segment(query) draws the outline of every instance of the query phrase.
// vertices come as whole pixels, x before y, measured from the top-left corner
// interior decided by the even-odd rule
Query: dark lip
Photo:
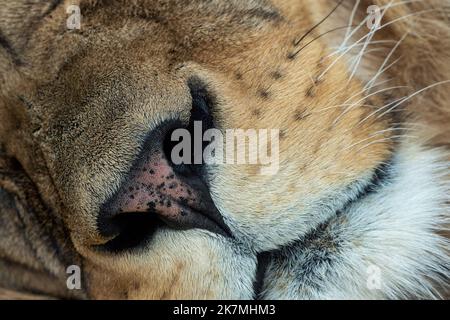
[[[101,252],[111,252],[115,253],[142,248],[152,240],[153,236],[158,229],[162,227],[167,227],[171,229],[183,231],[196,229],[209,231],[214,234],[217,234],[230,239],[234,238],[233,234],[225,223],[220,213],[213,203],[208,203],[208,206],[202,206],[202,208],[196,208],[179,203],[177,203],[181,209],[187,213],[185,220],[169,219],[155,212],[130,212],[120,215],[115,215],[121,228],[110,234],[111,240],[101,245],[94,246],[96,251]],[[119,221],[124,218],[125,223]]]
[[[363,189],[359,193],[356,197],[351,203],[356,202],[362,199],[371,194],[378,192],[384,185],[389,183],[393,176],[393,169],[392,169],[395,164],[392,156],[388,160],[382,163],[377,167],[374,170],[371,178]]]
[[[182,224],[166,219],[160,217],[155,214],[153,218],[139,220],[137,224],[140,224],[140,229],[133,228],[132,232],[122,232],[117,234],[110,240],[103,244],[93,246],[94,250],[98,252],[119,253],[127,251],[130,252],[137,250],[142,250],[151,242],[154,235],[158,229],[166,227],[173,230],[187,231],[188,230],[205,230],[215,234],[217,234],[229,239],[233,239],[233,235],[225,224],[218,222],[204,214],[193,210],[189,213],[195,216],[197,222],[190,225]],[[149,213],[140,213],[126,213],[128,214],[142,217],[149,216]]]
[[[164,225],[160,218],[155,214],[139,212],[130,212],[126,214],[127,223],[124,227],[123,223],[119,222],[122,227],[115,232],[110,234],[110,240],[100,245],[94,245],[93,248],[96,252],[102,253],[119,253],[140,250],[146,247],[146,246],[152,239],[157,230]],[[123,219],[125,216],[118,215],[116,219]]]
[[[395,166],[394,156],[392,155],[388,159],[376,167],[373,172],[371,179],[366,184],[362,190],[352,199],[348,201],[339,209],[335,211],[336,215],[341,215],[347,207],[362,200],[369,195],[378,192],[382,187],[390,182],[394,175],[393,167]],[[271,259],[276,258],[276,255],[300,243],[309,237],[314,236],[314,232],[318,229],[327,225],[328,219],[311,232],[305,235],[300,239],[289,244],[270,251],[259,252],[257,258],[257,271],[254,280],[254,297],[257,301],[262,298],[263,291],[266,272],[270,264]]]
[[[182,203],[177,203],[183,210],[189,213],[190,219],[181,223],[175,220],[168,219],[163,217],[160,218],[170,227],[177,230],[202,229],[209,231],[216,234],[219,234],[225,237],[233,238],[231,231],[224,221],[222,216],[216,207],[211,201],[208,201],[208,205],[198,208],[181,204]]]

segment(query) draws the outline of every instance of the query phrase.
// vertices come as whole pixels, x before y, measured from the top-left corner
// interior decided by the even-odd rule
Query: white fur
[[[439,298],[439,284],[448,285],[450,273],[449,241],[439,234],[447,231],[448,216],[450,199],[449,166],[440,151],[425,149],[411,143],[405,143],[397,153],[394,163],[392,180],[384,185],[377,191],[350,205],[342,215],[331,220],[325,232],[315,240],[302,243],[301,247],[292,246],[273,260],[266,275],[264,298],[269,299],[366,299]],[[381,287],[370,290],[370,271],[380,270]]]

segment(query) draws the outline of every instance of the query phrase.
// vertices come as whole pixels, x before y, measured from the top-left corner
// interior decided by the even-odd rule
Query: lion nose
[[[118,191],[102,206],[97,221],[98,232],[104,237],[111,240],[105,245],[109,250],[121,250],[137,246],[149,240],[158,227],[164,226],[178,230],[201,229],[225,236],[231,236],[228,228],[210,196],[208,188],[203,179],[202,165],[179,164],[175,165],[171,159],[171,150],[173,145],[168,138],[177,126],[173,124],[164,124],[155,130],[147,139],[142,151],[132,166],[131,170],[122,183]]]

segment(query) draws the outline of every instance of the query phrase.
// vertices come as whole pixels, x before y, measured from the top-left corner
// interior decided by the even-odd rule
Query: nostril
[[[197,87],[199,86],[193,87],[191,86],[192,105],[190,122],[190,126],[192,126],[194,121],[201,122],[204,130],[208,129],[213,128],[214,124],[212,113],[212,100],[209,94],[204,87]]]
[[[182,143],[182,141],[176,141],[172,140],[172,135],[175,130],[181,129],[185,130],[190,133],[189,129],[181,127],[175,129],[169,130],[164,138],[163,143],[163,148],[164,154],[170,165],[173,169],[175,173],[180,174],[184,176],[191,176],[194,172],[192,162],[184,163],[186,162],[180,163],[174,161],[172,153],[174,149],[178,144]],[[181,154],[176,155],[181,158],[190,157],[188,158],[193,161],[192,150],[180,150]],[[185,156],[184,152],[189,152],[189,154]]]
[[[213,100],[203,85],[194,81],[189,84],[192,96],[192,107],[189,123],[174,119],[166,121],[150,132],[143,144],[143,149],[132,164],[129,173],[124,178],[119,189],[101,206],[97,221],[98,230],[101,236],[111,240],[98,247],[106,251],[117,252],[145,246],[159,227],[164,226],[172,229],[183,230],[197,228],[228,236],[229,232],[219,212],[211,199],[204,180],[203,151],[210,142],[204,142],[203,135],[205,131],[213,128],[213,119],[211,109]],[[190,139],[188,148],[176,148],[185,141],[178,139],[172,139],[174,131],[180,129],[184,130],[184,135]],[[176,161],[172,154],[176,155],[176,150],[181,150],[183,162]],[[200,156],[201,162],[195,161]],[[200,124],[202,130],[197,130]]]
[[[111,252],[119,252],[136,248],[143,246],[150,241],[155,232],[163,223],[156,214],[147,212],[126,212],[109,218],[105,217],[98,223],[98,227],[101,234],[108,237],[113,237],[113,239],[97,248]]]
[[[212,99],[203,85],[192,80],[189,84],[192,97],[192,105],[190,118],[188,126],[175,128],[167,131],[163,141],[163,149],[166,157],[176,173],[186,176],[201,174],[201,166],[203,163],[203,153],[205,148],[212,142],[204,141],[203,136],[207,130],[214,128],[214,123],[211,111]],[[173,154],[174,148],[185,142],[184,140],[174,140],[172,136],[173,132],[180,129],[184,130],[183,138],[188,135],[189,139],[188,147],[176,148],[180,153],[175,153],[178,159],[182,159],[182,163],[173,160]]]

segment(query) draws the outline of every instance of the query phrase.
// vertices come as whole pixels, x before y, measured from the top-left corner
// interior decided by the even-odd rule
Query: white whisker
[[[380,44],[397,43],[397,41],[393,40],[373,40],[375,41],[371,41],[369,45]],[[341,47],[331,46],[333,47],[329,47],[334,50],[333,53],[330,54],[324,57],[326,58],[323,59],[326,59],[340,52],[337,50]],[[364,44],[365,43],[360,43],[353,46],[356,47],[363,46]],[[347,49],[351,46],[345,46],[347,47],[343,47],[342,49]]]
[[[343,57],[352,49],[359,43],[364,40],[372,34],[370,31],[369,33],[364,36],[357,41],[351,46],[350,46],[340,55],[316,78],[319,80]],[[433,11],[437,10],[435,9],[428,9],[409,14],[391,21],[379,27],[377,30],[378,31],[394,23],[408,18],[414,16]],[[346,44],[346,40],[344,40],[344,45]],[[366,21],[367,18],[363,20]]]
[[[376,140],[371,142],[356,150],[356,152],[359,152],[375,144],[383,143],[389,141],[394,140],[398,138],[409,138],[413,139],[417,138],[417,136],[405,135],[395,135],[390,137]]]
[[[378,109],[370,114],[366,117],[360,121],[355,125],[355,129],[357,127],[366,121],[370,118],[377,114],[380,110],[381,109],[386,108],[384,107],[389,106],[396,103],[401,100],[405,98],[406,97],[402,97],[400,98],[395,100],[383,106],[379,109]]]
[[[361,102],[372,96],[376,95],[383,92],[395,89],[406,88],[408,87],[406,86],[393,86],[395,87],[384,88],[365,96],[359,100],[353,103],[352,104],[352,105],[347,108],[337,117],[333,123],[333,126],[336,125],[339,120],[355,106],[357,106],[359,102]]]
[[[407,36],[409,33],[410,32],[406,32],[402,37],[396,44],[389,53],[380,67],[378,71],[372,79],[372,80],[369,81],[364,88],[369,89],[371,88],[371,84],[373,84],[381,74],[392,66],[394,64],[392,64],[385,69],[384,69],[387,63],[390,59],[396,50],[403,41]],[[393,63],[395,64],[398,60],[397,60]]]
[[[351,31],[351,27],[353,24],[354,18],[356,14],[357,9],[359,8],[360,2],[362,0],[357,0],[355,3],[354,7],[353,7],[349,22],[347,31],[345,37],[345,39],[347,39]]]
[[[450,83],[450,80],[445,80],[447,81],[436,82],[438,83],[433,84],[421,89],[410,95],[406,97],[384,112],[377,117],[378,118],[379,118],[390,112],[396,108],[400,105],[416,96],[421,93],[427,90],[432,88],[443,84]]]
[[[343,151],[349,150],[350,149],[357,145],[370,140],[377,136],[390,132],[401,131],[408,131],[408,128],[388,128],[390,129],[381,130],[376,132],[372,134],[368,137],[357,142],[343,149]],[[395,136],[392,136],[388,138],[395,137]],[[401,136],[399,135],[398,135],[397,136]]]

